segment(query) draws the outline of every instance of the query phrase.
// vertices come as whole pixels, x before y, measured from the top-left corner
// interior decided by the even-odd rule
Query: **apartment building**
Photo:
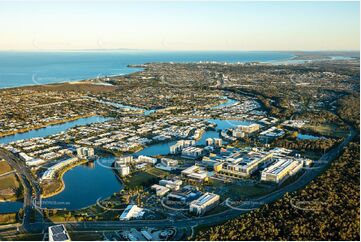
[[[256,131],[260,129],[260,125],[259,124],[251,123],[253,124],[238,125],[236,129],[237,129],[246,133],[251,133]]]
[[[170,147],[170,154],[177,154],[181,153],[182,150],[187,147],[193,146],[195,144],[195,140],[179,140],[177,143],[171,146]]]
[[[181,156],[185,158],[196,159],[202,156],[203,152],[203,149],[198,147],[187,147],[183,149],[181,153]]]
[[[86,158],[95,156],[94,155],[94,149],[89,147],[80,147],[76,150],[77,152],[77,156],[81,158]]]

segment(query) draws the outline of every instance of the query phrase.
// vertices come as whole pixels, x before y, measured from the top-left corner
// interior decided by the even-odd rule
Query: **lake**
[[[304,134],[298,133],[297,138],[299,140],[316,140],[321,138],[322,137],[308,134]]]
[[[111,166],[115,159],[113,155],[106,157],[102,157],[93,162],[78,166],[66,172],[63,177],[65,188],[62,192],[52,197],[42,200],[43,207],[52,208],[64,208],[71,210],[83,208],[96,203],[97,199],[103,199],[110,196],[115,192],[119,192],[122,188],[122,184],[117,178]]]
[[[3,144],[12,142],[20,140],[33,138],[38,137],[45,137],[47,136],[56,134],[66,130],[73,127],[80,125],[86,125],[92,123],[99,122],[103,122],[110,119],[105,117],[99,116],[93,116],[91,117],[81,118],[76,120],[63,123],[62,124],[50,125],[43,128],[22,133],[18,133],[14,135],[11,135],[0,138],[0,144]]]

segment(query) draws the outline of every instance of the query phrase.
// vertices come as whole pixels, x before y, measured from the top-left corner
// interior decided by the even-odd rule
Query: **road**
[[[17,173],[15,172],[17,171],[13,170],[2,174],[0,174],[0,177],[3,177],[13,173]]]
[[[16,172],[23,187],[24,191],[24,200],[23,204],[24,214],[22,223],[19,229],[23,231],[30,231],[32,230],[30,222],[30,218],[32,210],[32,200],[33,194],[36,199],[40,198],[41,191],[39,185],[35,180],[31,172],[22,160],[21,160],[12,153],[6,150],[7,149],[0,148],[0,158],[5,159],[8,163]]]
[[[294,182],[271,193],[253,200],[253,203],[245,203],[241,204],[234,209],[230,209],[220,213],[208,216],[175,220],[163,219],[165,220],[141,220],[119,221],[98,221],[76,222],[60,222],[68,227],[69,230],[76,231],[93,231],[116,230],[124,228],[137,228],[152,227],[157,228],[172,227],[181,228],[202,225],[208,226],[218,224],[227,221],[240,215],[246,213],[267,203],[271,203],[280,198],[286,193],[295,191],[304,187],[324,170],[328,166],[330,162],[336,158],[344,147],[352,140],[356,133],[356,130],[350,127],[350,134],[346,137],[344,141],[323,155],[318,162],[316,162],[313,169],[306,169],[302,175]],[[31,207],[31,190],[32,188],[28,181],[32,181],[31,177],[29,178],[28,169],[17,162],[16,159],[6,152],[0,149],[0,157],[5,157],[21,176],[24,183],[28,190],[26,193],[24,205],[27,214]],[[38,222],[29,224],[29,218],[28,217],[24,219],[23,227],[30,232],[39,232],[54,224],[51,222]]]

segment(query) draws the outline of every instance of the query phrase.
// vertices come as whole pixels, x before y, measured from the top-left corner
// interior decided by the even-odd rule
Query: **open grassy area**
[[[22,241],[42,241],[44,235],[42,233],[34,234],[27,233],[25,234],[15,234],[11,236],[9,236],[3,237],[3,240]]]
[[[54,181],[50,181],[45,184],[42,185],[42,193],[44,197],[48,197],[52,196],[49,194],[54,194],[54,195],[58,192],[56,191],[61,191],[62,187],[62,185],[61,181],[55,180]]]
[[[339,137],[344,137],[348,135],[349,131],[342,128],[336,125],[330,124],[325,124],[323,125],[306,125],[305,124],[304,129],[309,130],[312,132],[314,132],[324,136]]]
[[[99,233],[93,232],[80,232],[72,231],[68,233],[70,237],[73,241],[102,241],[103,239],[103,237],[102,232],[97,232]]]
[[[234,200],[243,199],[248,199],[253,198],[267,194],[274,190],[274,188],[261,185],[262,184],[243,184],[241,185],[233,183],[225,183],[221,181],[213,179],[211,179],[210,182],[211,189],[213,189],[217,194],[221,194],[223,198],[227,198],[229,197]]]
[[[0,224],[9,224],[16,223],[17,213],[8,213],[4,214],[0,214]]]
[[[160,169],[153,167],[151,167],[147,169],[146,172],[152,175],[160,178],[164,178],[169,175],[169,173]]]
[[[18,188],[20,185],[17,179],[15,174],[10,174],[3,177],[0,177],[0,190],[10,188]]]
[[[0,175],[8,172],[13,170],[5,160],[0,160]]]
[[[21,186],[16,174],[13,173],[2,177],[0,177],[0,200],[14,201],[19,199],[21,195],[21,193],[19,189]]]
[[[159,178],[156,176],[143,171],[139,171],[135,173],[130,177],[127,177],[124,181],[127,188],[143,187],[147,187],[159,181]]]

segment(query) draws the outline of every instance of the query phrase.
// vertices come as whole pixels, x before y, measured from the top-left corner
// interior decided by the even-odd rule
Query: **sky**
[[[0,1],[0,50],[73,50],[96,49],[201,50],[311,50],[359,50],[360,42],[360,7],[359,2],[283,2],[203,1],[192,2],[188,1],[157,1],[83,1],[75,2],[65,1],[61,2],[51,1]]]

